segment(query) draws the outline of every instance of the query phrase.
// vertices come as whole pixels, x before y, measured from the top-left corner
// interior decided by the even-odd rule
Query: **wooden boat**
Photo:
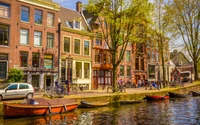
[[[120,100],[119,103],[122,104],[132,104],[141,103],[145,101],[146,100]]]
[[[89,102],[81,101],[80,107],[83,108],[88,108],[101,107],[106,106],[110,103],[108,102]]]
[[[145,99],[147,99],[149,101],[158,100],[162,100],[169,99],[169,95],[161,96],[148,95],[147,94]]]
[[[191,95],[194,96],[200,96],[200,92],[198,92],[190,91]]]
[[[60,98],[50,100],[42,98],[34,98],[32,99],[27,99],[22,103],[8,103],[4,102],[3,104],[4,108],[4,116],[5,118],[22,117],[39,116],[43,115],[56,114],[62,113],[74,110],[75,109],[78,107],[78,103],[73,99],[58,99]]]
[[[190,94],[182,94],[171,92],[167,92],[169,93],[169,97],[172,98],[187,98],[193,96]]]

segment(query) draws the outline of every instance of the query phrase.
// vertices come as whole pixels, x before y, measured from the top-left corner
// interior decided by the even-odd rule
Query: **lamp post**
[[[68,94],[70,93],[70,88],[69,90],[70,86],[70,83],[72,83],[72,64],[73,58],[70,57],[70,55],[66,58],[67,62],[67,78],[68,82],[67,86]]]

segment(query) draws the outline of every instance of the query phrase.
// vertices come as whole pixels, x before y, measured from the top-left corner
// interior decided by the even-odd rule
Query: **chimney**
[[[82,9],[81,4],[82,6],[82,2],[78,1],[76,4],[76,8],[77,12],[81,13]]]

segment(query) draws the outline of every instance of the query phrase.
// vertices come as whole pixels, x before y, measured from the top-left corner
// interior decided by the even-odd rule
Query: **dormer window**
[[[75,22],[75,27],[76,29],[80,29],[80,22],[76,21]]]
[[[67,27],[77,29],[81,29],[81,23],[78,21],[66,21],[66,23]]]

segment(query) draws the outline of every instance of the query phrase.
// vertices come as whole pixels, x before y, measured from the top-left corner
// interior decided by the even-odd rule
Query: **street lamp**
[[[70,57],[70,55],[66,58],[67,60],[67,77],[68,83],[67,85],[68,93],[70,92],[70,88],[69,90],[70,85],[69,84],[72,83],[72,64],[73,58]]]

